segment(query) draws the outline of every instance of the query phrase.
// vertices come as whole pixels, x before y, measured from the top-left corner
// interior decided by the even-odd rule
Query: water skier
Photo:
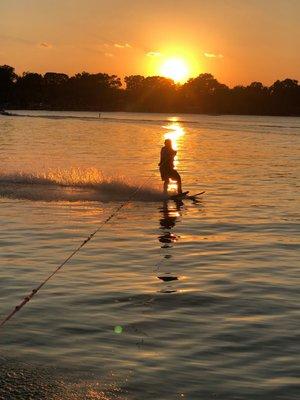
[[[182,194],[182,185],[181,178],[178,172],[174,168],[174,159],[177,153],[177,151],[172,148],[172,142],[170,139],[166,139],[164,143],[165,145],[161,149],[159,166],[162,182],[163,180],[163,190],[166,195],[169,187],[168,186],[170,179],[176,181],[177,185],[177,190],[178,194]]]

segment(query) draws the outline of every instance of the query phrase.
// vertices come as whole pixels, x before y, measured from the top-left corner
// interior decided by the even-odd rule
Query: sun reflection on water
[[[165,132],[164,135],[164,139],[171,139],[173,148],[176,150],[178,150],[179,146],[180,138],[182,138],[185,134],[184,128],[178,123],[174,121],[174,122],[171,123],[162,127],[167,130],[169,131],[167,132]]]
[[[177,117],[172,117],[172,119],[168,125],[165,125],[162,127],[168,131],[163,134],[164,139],[169,139],[172,141],[172,145],[173,149],[177,151],[180,147],[182,137],[186,134],[185,133],[184,129],[176,120]],[[170,180],[169,186],[168,187],[168,191],[172,192],[176,192],[177,190],[177,183],[174,181]],[[175,169],[177,169],[179,165],[178,153],[177,153],[174,160],[174,165]]]

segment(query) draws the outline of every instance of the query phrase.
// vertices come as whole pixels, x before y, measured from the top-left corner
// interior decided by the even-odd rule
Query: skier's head
[[[172,148],[172,143],[171,139],[166,139],[164,143],[166,147]]]

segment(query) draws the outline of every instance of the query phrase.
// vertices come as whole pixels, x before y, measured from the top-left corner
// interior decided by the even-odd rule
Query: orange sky
[[[131,74],[153,75],[158,74],[161,63],[170,57],[177,57],[185,59],[190,67],[190,75],[196,75],[203,72],[210,72],[220,81],[231,86],[238,84],[247,84],[253,81],[261,81],[266,84],[288,77],[300,80],[300,0],[151,0],[5,0],[0,1],[0,64],[8,64],[14,66],[19,74],[24,71],[35,71],[43,73],[49,71],[64,72],[70,74],[82,71],[114,73],[122,77]]]

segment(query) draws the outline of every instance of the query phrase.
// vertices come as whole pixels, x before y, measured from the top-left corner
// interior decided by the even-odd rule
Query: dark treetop
[[[2,65],[0,69],[0,109],[35,109],[58,110],[97,111],[166,112],[221,114],[283,115],[300,116],[300,86],[297,80],[292,79],[278,80],[268,87],[259,82],[253,82],[248,86],[236,86],[232,88],[220,83],[210,73],[204,73],[195,78],[189,79],[185,84],[179,85],[170,79],[158,76],[147,77],[135,75],[125,77],[125,88],[122,87],[121,79],[115,75],[100,73],[93,74],[82,72],[70,77],[62,73],[48,72],[43,75],[32,72],[25,72],[20,76],[16,74],[13,67]]]

